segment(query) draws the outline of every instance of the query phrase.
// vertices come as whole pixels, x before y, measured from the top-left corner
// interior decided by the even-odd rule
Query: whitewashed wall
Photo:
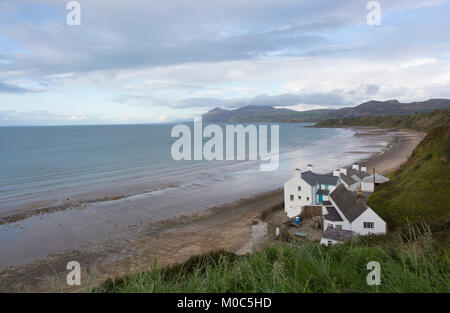
[[[386,225],[385,221],[378,216],[371,208],[369,208],[364,212],[357,218],[353,221],[351,227],[353,231],[360,235],[368,235],[369,233],[374,234],[382,234],[386,233]],[[374,222],[374,229],[367,229],[363,227],[363,222]]]
[[[312,204],[312,190],[311,186],[298,176],[300,175],[296,175],[284,184],[284,191],[285,211],[288,217],[293,217],[300,214],[301,208],[303,206]],[[290,199],[290,194],[294,195],[294,199],[292,202]],[[297,191],[299,186],[301,187],[301,191]],[[298,197],[301,196],[301,199]]]
[[[332,243],[332,245],[338,244],[343,242],[341,242],[336,240],[328,239],[322,237],[320,243],[320,244],[327,245],[328,245],[328,241],[331,241]]]
[[[374,192],[374,186],[373,182],[363,182],[361,183],[362,191],[367,192]]]

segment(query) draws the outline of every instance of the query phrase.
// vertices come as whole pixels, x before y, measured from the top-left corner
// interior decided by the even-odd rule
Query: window
[[[301,196],[298,196],[298,199],[301,200]]]
[[[293,201],[294,201],[294,196],[292,193],[290,196],[290,200]]]
[[[330,240],[328,240],[327,245],[330,246],[332,245],[332,241]]]
[[[301,186],[298,186],[298,191],[301,191]]]
[[[374,228],[374,222],[363,222],[363,228],[372,229]]]
[[[342,225],[336,225],[336,229],[341,230],[342,229]]]
[[[307,197],[307,201],[311,200],[309,199],[311,198]]]
[[[333,224],[329,223],[328,222],[328,227],[334,228],[333,227],[335,226]]]

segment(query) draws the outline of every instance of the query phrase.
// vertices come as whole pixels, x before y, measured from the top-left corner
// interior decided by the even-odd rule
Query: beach
[[[55,292],[87,291],[109,277],[117,277],[138,271],[149,269],[156,264],[164,266],[185,261],[191,256],[216,250],[224,250],[236,253],[243,253],[251,251],[252,234],[251,230],[255,219],[263,212],[276,209],[283,210],[283,192],[280,184],[280,188],[219,205],[209,207],[196,213],[183,215],[151,223],[140,229],[136,238],[123,240],[120,244],[115,243],[101,249],[88,251],[70,250],[58,253],[24,265],[10,268],[0,274],[0,289],[7,291],[17,291],[21,290]],[[393,171],[404,163],[425,134],[407,130],[389,130],[363,127],[365,128],[352,128],[356,136],[378,137],[383,136],[391,138],[390,144],[380,152],[374,153],[371,157],[360,160],[360,164],[383,174]],[[67,262],[77,260],[82,266],[83,283],[81,286],[69,287],[65,280]],[[356,151],[348,151],[349,153],[359,153]]]

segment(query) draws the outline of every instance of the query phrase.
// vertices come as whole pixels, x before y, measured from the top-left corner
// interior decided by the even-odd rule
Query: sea
[[[273,171],[261,171],[261,160],[187,160],[175,161],[171,154],[171,147],[178,138],[171,136],[174,124],[66,126],[0,127],[0,218],[25,212],[25,217],[12,222],[0,224],[0,269],[25,263],[57,253],[77,249],[95,249],[134,238],[142,229],[155,222],[200,212],[205,209],[253,196],[282,187],[284,182],[292,176],[295,168],[305,170],[308,164],[312,164],[314,172],[325,173],[368,157],[382,150],[388,143],[386,139],[375,141],[371,136],[355,136],[354,130],[333,128],[313,128],[311,124],[279,124],[279,167]],[[193,123],[185,123],[192,129]]]

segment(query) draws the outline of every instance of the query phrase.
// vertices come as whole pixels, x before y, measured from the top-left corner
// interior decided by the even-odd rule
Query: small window
[[[332,241],[330,240],[328,240],[327,244],[328,246],[332,246]]]
[[[342,225],[336,225],[336,229],[341,230],[342,229]]]
[[[333,227],[335,226],[333,224],[329,223],[328,222],[328,227],[334,228]]]
[[[301,196],[298,196],[298,199],[301,200]]]
[[[301,186],[298,186],[298,191],[301,191]]]
[[[369,229],[373,229],[374,227],[374,222],[363,222],[363,228]]]
[[[290,200],[293,201],[294,201],[294,196],[292,193],[290,196]]]
[[[311,198],[307,197],[307,201],[311,200],[309,199]]]

